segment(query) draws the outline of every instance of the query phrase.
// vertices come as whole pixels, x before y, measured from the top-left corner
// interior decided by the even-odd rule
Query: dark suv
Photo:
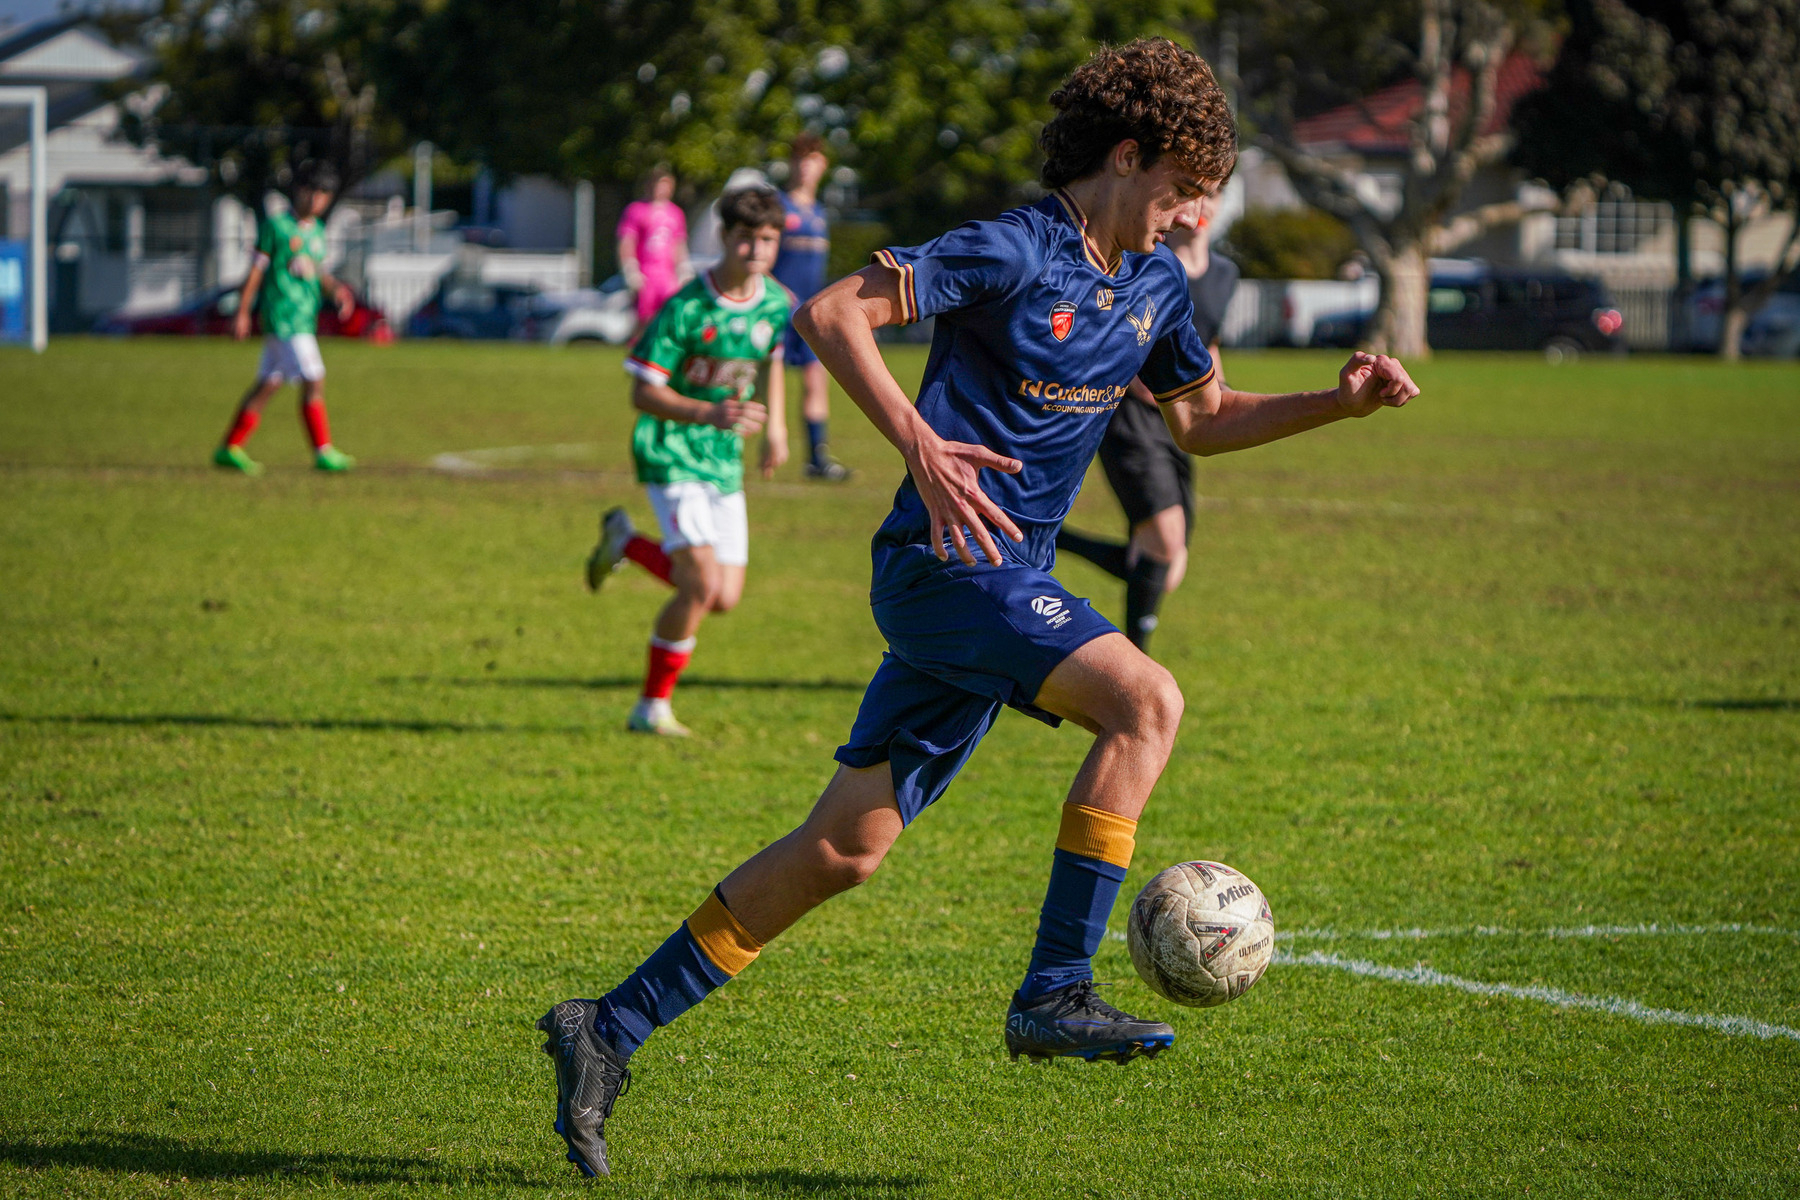
[[[1433,349],[1541,350],[1554,361],[1576,358],[1582,353],[1623,352],[1622,319],[1600,282],[1555,273],[1494,271],[1475,275],[1432,278],[1428,299],[1427,336]],[[1373,313],[1348,312],[1323,315],[1314,324],[1311,340],[1313,346],[1344,347],[1360,344]]]

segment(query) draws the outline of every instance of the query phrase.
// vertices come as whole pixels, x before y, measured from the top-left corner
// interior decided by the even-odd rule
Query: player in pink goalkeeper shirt
[[[636,339],[665,302],[673,295],[692,274],[687,252],[687,230],[684,212],[673,200],[676,178],[667,169],[659,168],[650,173],[646,190],[648,198],[627,205],[617,229],[619,261],[627,284],[635,294],[637,319]]]

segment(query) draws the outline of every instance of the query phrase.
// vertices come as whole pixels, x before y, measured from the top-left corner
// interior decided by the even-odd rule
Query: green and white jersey
[[[781,285],[763,276],[754,276],[754,293],[745,301],[722,297],[705,271],[665,302],[625,362],[627,372],[652,384],[666,385],[682,396],[715,404],[730,399],[748,400],[755,395],[758,368],[781,343],[791,312],[791,297]],[[642,413],[633,431],[633,451],[640,483],[709,482],[725,494],[742,491],[742,436],[714,426],[662,419]]]
[[[326,251],[324,224],[315,219],[298,220],[289,212],[266,217],[259,233],[257,252],[267,260],[267,274],[258,299],[265,333],[282,339],[315,332],[321,300],[321,277]]]

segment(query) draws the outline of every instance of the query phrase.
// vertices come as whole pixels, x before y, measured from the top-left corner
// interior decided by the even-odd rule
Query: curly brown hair
[[[1201,181],[1223,185],[1236,165],[1237,129],[1226,98],[1204,58],[1166,38],[1141,38],[1121,47],[1101,47],[1049,99],[1057,114],[1044,126],[1039,141],[1046,158],[1041,174],[1045,186],[1057,188],[1099,171],[1107,154],[1122,140],[1135,140],[1144,152],[1147,167],[1167,152],[1181,168]]]

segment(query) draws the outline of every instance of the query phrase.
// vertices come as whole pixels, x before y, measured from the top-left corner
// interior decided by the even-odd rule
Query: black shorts
[[[1192,525],[1193,491],[1191,457],[1177,446],[1160,412],[1132,396],[1125,397],[1115,412],[1099,447],[1099,458],[1109,483],[1121,503],[1130,524],[1135,526],[1169,507],[1181,506],[1190,532]]]

